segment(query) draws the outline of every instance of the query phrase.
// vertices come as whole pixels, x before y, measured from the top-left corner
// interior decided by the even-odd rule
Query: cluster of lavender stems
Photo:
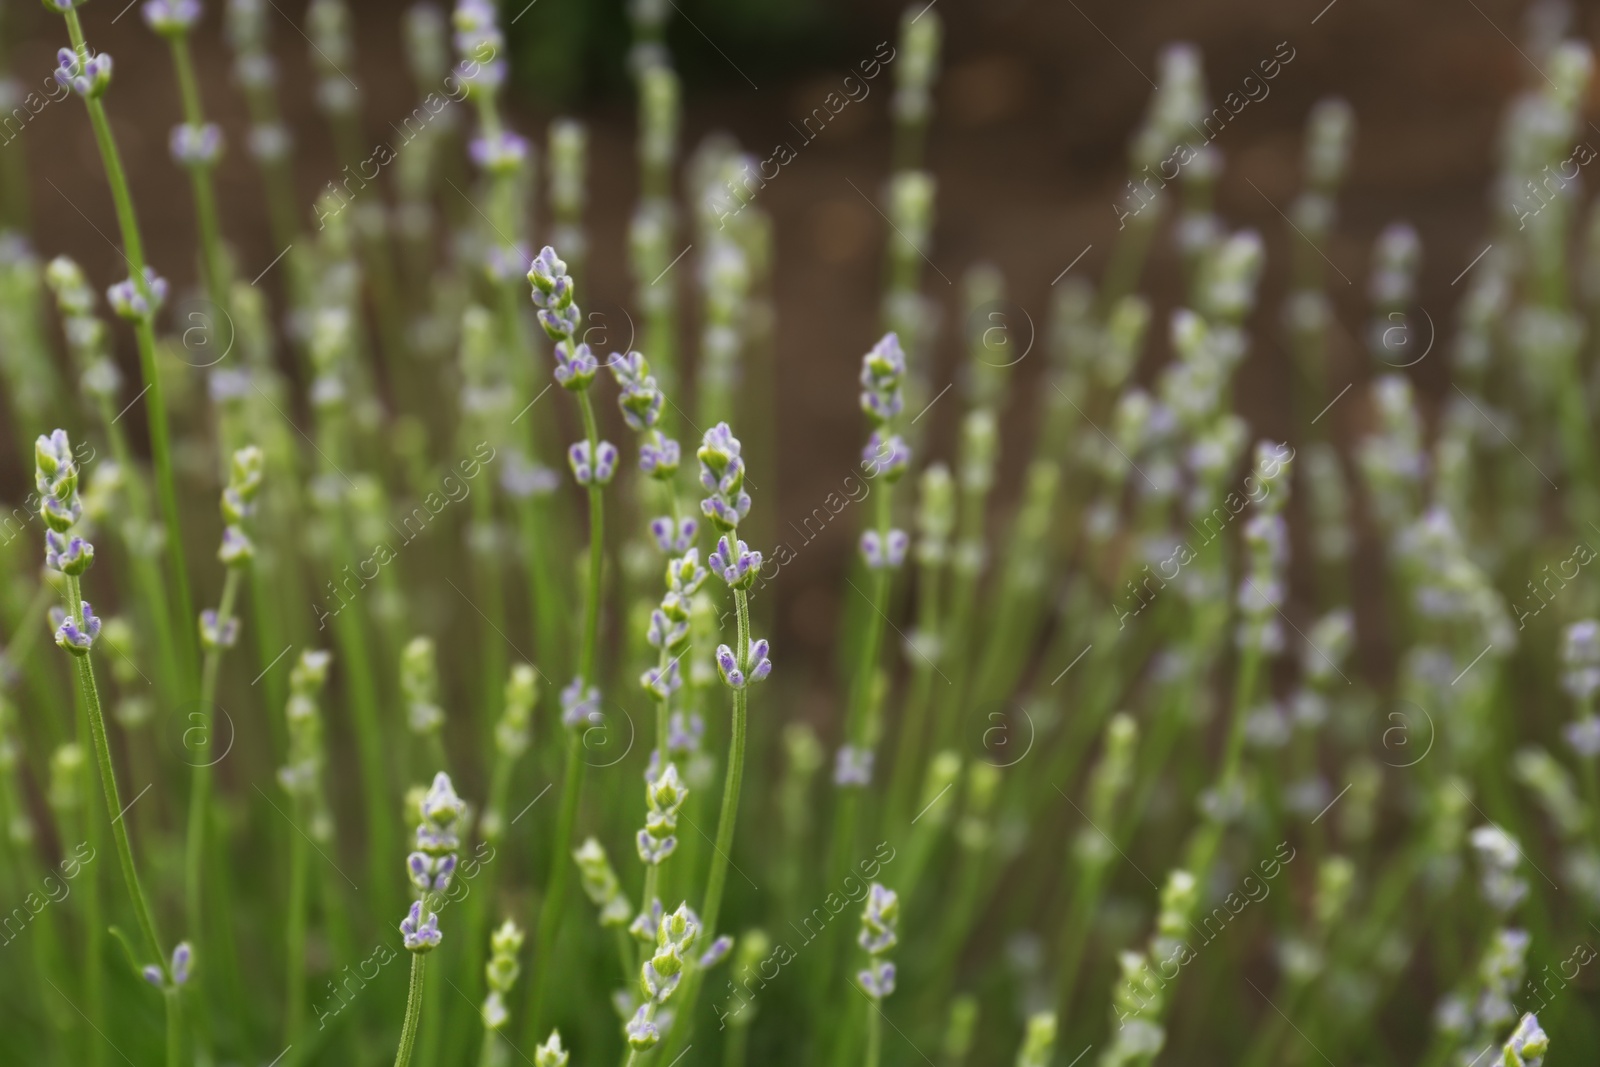
[[[195,212],[195,278],[169,282],[148,262],[112,123],[114,63],[89,45],[77,0],[45,0],[68,28],[53,78],[87,109],[128,269],[104,290],[106,309],[132,327],[139,379],[125,383],[86,268],[0,233],[0,384],[35,470],[33,499],[0,523],[0,889],[19,900],[0,937],[32,939],[3,987],[20,1004],[17,1047],[45,1062],[112,1063],[113,1035],[151,1059],[142,1015],[161,994],[167,1064],[243,1061],[281,1039],[285,1062],[503,1063],[529,1049],[536,1067],[619,1058],[626,1067],[669,1067],[684,1058],[835,1064],[1058,1062],[1088,1044],[1101,1067],[1148,1067],[1193,1053],[1244,1064],[1381,1061],[1402,1045],[1429,1067],[1533,1066],[1600,1041],[1585,1011],[1586,916],[1600,907],[1600,596],[1594,584],[1600,479],[1589,422],[1600,298],[1600,218],[1576,177],[1594,63],[1558,2],[1537,3],[1520,48],[1538,71],[1510,102],[1497,152],[1488,249],[1464,274],[1453,319],[1423,305],[1442,266],[1404,220],[1376,233],[1359,329],[1339,324],[1340,199],[1357,160],[1355,110],[1334,98],[1309,109],[1297,189],[1282,233],[1233,228],[1219,209],[1225,146],[1200,49],[1168,46],[1111,217],[1110,251],[1053,284],[1028,391],[1017,389],[1006,276],[976,262],[945,299],[929,279],[939,187],[927,163],[946,13],[913,3],[872,64],[891,81],[880,335],[859,338],[864,446],[849,465],[856,550],[841,601],[836,671],[784,672],[753,710],[749,690],[774,674],[767,631],[795,600],[775,430],[774,232],[757,160],[722,133],[684,151],[684,88],[671,64],[668,0],[631,0],[628,69],[638,104],[638,197],[626,230],[632,309],[575,290],[596,255],[587,127],[568,117],[527,138],[513,96],[525,45],[491,0],[407,10],[404,63],[419,102],[376,151],[364,141],[374,105],[354,78],[358,24],[344,0],[314,0],[304,18],[315,92],[342,168],[302,211],[265,3],[229,0],[225,29],[282,277],[262,288],[237,277],[216,181],[226,107],[195,70],[201,0],[146,0],[141,14],[170,52],[179,122],[164,135]],[[1262,438],[1235,400],[1278,331],[1291,373],[1280,441]],[[220,568],[188,558],[203,500],[221,491]],[[1170,307],[1140,291],[1169,229],[1180,279]],[[125,892],[108,895],[95,860],[109,831]],[[129,403],[142,403],[149,450],[130,440]],[[39,887],[70,886],[77,901],[34,907]],[[573,922],[575,879],[599,922]],[[617,410],[595,401],[597,377],[617,386]],[[205,321],[171,314],[194,290]],[[944,397],[945,341],[962,351]],[[1448,389],[1415,366],[1447,362]]]

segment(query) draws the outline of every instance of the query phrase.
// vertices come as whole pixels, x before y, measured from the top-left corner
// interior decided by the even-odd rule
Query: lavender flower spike
[[[151,267],[145,266],[143,276],[148,298],[132,277],[108,287],[107,299],[116,314],[125,319],[137,321],[152,319],[164,303],[168,289],[168,282],[156,274]]]
[[[594,450],[592,459],[589,441],[580,441],[569,446],[568,453],[569,464],[579,486],[608,485],[615,473],[618,458],[618,449],[608,441],[600,441]]]
[[[585,687],[581,678],[576,678],[561,691],[560,698],[563,726],[574,728],[585,725],[597,725],[600,721],[599,705],[600,701],[600,692],[597,686],[589,686]]]
[[[701,467],[700,481],[710,495],[702,501],[702,512],[720,531],[733,532],[749,511],[751,504],[749,494],[743,491],[744,471],[740,442],[732,433],[727,423],[722,422],[705,432],[702,445],[697,454]]]
[[[875,1001],[881,1001],[895,990],[896,965],[882,957],[897,945],[898,895],[875,881],[870,888],[862,916],[858,943],[869,955],[868,967],[858,973],[858,980],[864,992]]]
[[[538,1046],[535,1050],[535,1067],[567,1067],[569,1060],[569,1054],[564,1048],[558,1031],[553,1030],[546,1042]]]
[[[169,151],[175,161],[181,165],[192,167],[211,167],[220,159],[223,145],[222,129],[215,123],[208,122],[201,124],[178,124],[173,127],[169,136]]]

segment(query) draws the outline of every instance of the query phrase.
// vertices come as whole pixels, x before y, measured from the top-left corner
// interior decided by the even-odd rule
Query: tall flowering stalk
[[[327,678],[331,655],[326,651],[304,649],[289,675],[289,698],[284,711],[288,745],[286,764],[277,771],[279,784],[289,796],[296,826],[310,826],[309,837],[299,833],[290,838],[289,900],[287,921],[285,1040],[290,1047],[298,1040],[306,1002],[306,973],[305,950],[308,908],[308,848],[313,842],[331,840],[332,826],[322,776],[326,761],[324,728],[317,700]]]
[[[394,1067],[407,1067],[413,1051],[422,1013],[426,955],[439,945],[442,937],[435,908],[449,887],[457,865],[457,852],[460,846],[459,826],[466,812],[466,804],[455,792],[449,775],[441,770],[435,777],[421,804],[421,820],[416,830],[416,848],[407,858],[408,875],[418,894],[400,928],[404,947],[413,955],[406,1011]]]
[[[207,294],[218,313],[226,316],[229,303],[229,284],[212,175],[223,149],[222,129],[216,123],[206,122],[189,44],[189,34],[202,15],[200,0],[147,0],[141,11],[148,26],[168,41],[183,108],[184,122],[172,129],[168,146],[175,162],[189,170]]]
[[[582,726],[599,714],[600,695],[596,674],[604,552],[604,515],[603,490],[615,473],[619,453],[612,443],[601,440],[589,390],[599,367],[587,344],[578,340],[583,315],[574,301],[575,283],[553,248],[546,246],[535,259],[527,275],[540,323],[554,344],[555,381],[577,396],[586,438],[569,446],[567,457],[576,482],[587,491],[589,510],[588,574],[576,677],[562,692],[563,724],[569,730],[562,800],[551,857],[552,861],[536,941],[536,956],[542,963],[531,985],[530,1009],[524,1024],[531,1044],[539,1030],[545,979],[550,970],[545,957],[560,925],[569,881],[566,863],[582,784],[584,763],[581,758]]]
[[[745,466],[741,453],[742,446],[726,423],[719,423],[706,432],[698,452],[701,484],[709,495],[701,501],[702,514],[720,534],[717,547],[708,558],[709,569],[733,591],[737,619],[736,646],[719,645],[715,654],[716,667],[725,686],[732,691],[732,712],[728,759],[715,845],[701,911],[705,931],[715,932],[731,860],[744,768],[749,686],[766,678],[772,672],[767,639],[751,639],[748,591],[760,573],[762,556],[737,537],[739,523],[748,515],[752,501],[744,488]],[[680,1018],[692,1018],[704,965],[692,968]],[[668,1063],[686,1037],[690,1024],[676,1025],[664,1054]]]
[[[480,1061],[481,1067],[493,1067],[496,1062],[497,1035],[509,1019],[509,1012],[505,1000],[520,973],[520,966],[516,958],[524,939],[524,931],[508,918],[490,937],[491,957],[485,968],[486,978],[490,990],[480,1011],[485,1029]]]
[[[873,1010],[868,1013],[867,1043],[865,1061],[867,1067],[879,1067],[882,1039],[882,1002],[895,991],[896,965],[885,958],[898,942],[899,898],[894,891],[874,882],[870,887],[861,919],[858,944],[868,955],[868,965],[857,974],[857,982],[868,999]]]
[[[213,765],[219,757],[212,757],[213,709],[223,652],[235,646],[240,626],[234,610],[241,582],[254,557],[255,547],[250,535],[257,496],[263,482],[264,457],[259,447],[249,446],[233,453],[229,481],[220,500],[225,525],[218,557],[227,569],[219,606],[202,612],[198,621],[200,643],[204,651],[197,722],[200,736],[190,800],[185,858],[186,923],[192,935],[206,945],[202,926],[203,874],[207,845]],[[224,924],[224,939],[232,925]]]
[[[146,392],[151,449],[164,522],[169,571],[179,618],[193,618],[175,484],[167,412],[156,357],[154,320],[166,298],[167,284],[146,263],[141,232],[117,144],[102,100],[109,88],[113,63],[110,54],[90,52],[76,9],[83,0],[48,0],[47,6],[63,13],[72,47],[58,51],[57,81],[84,100],[111,192],[130,276],[108,290],[108,299],[117,315],[133,323]],[[198,658],[192,636],[181,626],[184,677],[195,678]]]
[[[165,996],[167,1011],[167,1055],[169,1067],[176,1067],[181,1061],[182,1045],[178,986],[187,976],[187,950],[181,977],[169,964],[161,945],[153,912],[140,883],[125,822],[102,710],[90,654],[102,624],[81,596],[80,579],[94,561],[94,545],[72,532],[83,514],[78,492],[79,472],[66,431],[57,429],[48,437],[40,436],[35,445],[36,485],[41,501],[40,515],[47,527],[45,566],[64,574],[67,601],[56,625],[56,644],[71,655],[87,714],[107,810],[126,888],[132,901],[147,950],[160,962],[147,966],[146,977],[152,968]]]

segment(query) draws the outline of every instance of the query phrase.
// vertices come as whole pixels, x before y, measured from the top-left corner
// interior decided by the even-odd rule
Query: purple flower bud
[[[640,1006],[625,1027],[625,1034],[630,1047],[637,1052],[653,1048],[659,1042],[659,1031],[652,1021],[648,1004]]]
[[[171,971],[175,985],[185,985],[189,979],[193,953],[192,948],[186,940],[178,943],[174,948],[171,959]]]
[[[698,530],[698,522],[691,518],[684,518],[679,521],[675,531],[672,517],[662,516],[651,520],[649,527],[661,551],[669,553],[684,553],[690,549]]]
[[[681,460],[681,450],[677,441],[653,431],[653,439],[648,438],[641,443],[639,464],[642,473],[659,480],[668,480],[676,474]]]
[[[144,967],[141,972],[143,978],[152,985],[158,987],[162,987],[165,981],[163,973],[160,967],[154,964],[149,964]]]
[[[689,627],[686,619],[673,620],[665,612],[658,608],[652,611],[650,623],[647,632],[647,641],[653,648],[673,650],[677,650],[688,637]]]
[[[895,988],[896,968],[894,963],[887,961],[874,961],[865,969],[858,973],[858,978],[864,991],[874,1000],[881,1000],[892,994]]]
[[[677,844],[676,835],[655,836],[645,829],[638,830],[636,841],[641,862],[651,865],[658,865],[673,853]]]
[[[745,676],[738,666],[737,660],[731,648],[725,644],[721,644],[716,651],[716,661],[719,672],[725,684],[733,689],[742,689],[746,683]]]
[[[681,678],[677,660],[675,660],[670,662],[664,670],[657,667],[650,668],[641,674],[641,686],[660,700],[665,701],[669,699],[670,694],[681,687]]]
[[[169,138],[169,150],[174,160],[181,165],[195,167],[214,165],[220,157],[223,143],[221,128],[215,122],[195,125],[181,124],[173,126]]]
[[[889,332],[864,356],[860,380],[863,390],[860,396],[862,408],[872,422],[880,426],[889,423],[903,411],[903,382],[906,370],[906,360],[895,333]]]
[[[550,308],[562,306],[564,302],[571,302],[570,277],[567,273],[567,266],[557,255],[553,247],[547,245],[534,257],[526,277],[532,287],[534,304],[542,308]]]
[[[865,787],[871,784],[875,754],[872,750],[855,746],[850,744],[844,744],[837,750],[834,782],[837,787],[852,786]]]
[[[684,712],[674,712],[670,718],[667,745],[669,752],[690,753],[699,750],[705,729],[704,719],[700,716],[691,713],[686,720]]]
[[[152,318],[164,303],[169,288],[166,280],[156,275],[152,268],[147,265],[144,269],[145,288],[148,292],[148,300],[145,294],[131,277],[109,287],[107,291],[108,301],[118,316],[131,320],[146,320]]]
[[[749,681],[754,682],[763,680],[771,673],[772,665],[768,657],[769,649],[769,643],[765,638],[756,640],[751,646],[750,653],[750,664]]]
[[[237,617],[231,617],[224,622],[219,623],[218,612],[209,608],[202,611],[199,618],[199,634],[202,648],[207,650],[232,648],[236,643],[239,631],[239,622]]]
[[[442,938],[438,925],[437,915],[430,913],[424,922],[422,915],[422,903],[418,901],[411,904],[407,917],[400,924],[404,947],[415,953],[426,953],[438,946]]]
[[[490,175],[505,175],[514,173],[523,166],[528,156],[528,141],[521,136],[511,131],[501,131],[497,136],[483,136],[473,139],[469,146],[469,154],[475,165]]]
[[[860,550],[869,569],[897,568],[903,563],[910,543],[909,535],[903,530],[891,529],[888,533],[886,542],[877,531],[869,530],[862,533],[860,541]]]
[[[862,452],[862,469],[870,477],[883,477],[891,483],[899,479],[909,467],[911,456],[910,446],[897,434],[885,434],[882,430],[873,432]]]
[[[88,654],[101,629],[101,621],[93,615],[89,602],[81,600],[81,607],[84,623],[81,628],[73,617],[64,615],[56,631],[55,639],[57,644],[72,655],[83,656]]]
[[[513,281],[524,273],[524,264],[528,262],[528,255],[525,246],[519,243],[507,245],[496,244],[486,250],[484,264],[485,272],[489,280],[496,285],[503,285]]]
[[[565,388],[575,391],[587,389],[598,370],[598,364],[587,344],[582,343],[572,346],[569,341],[561,338],[570,337],[577,327],[575,306],[571,325],[562,324],[565,334],[550,331],[548,322],[545,327],[558,341],[554,348],[556,367],[554,374],[556,381]],[[547,316],[555,316],[552,312],[540,311],[541,321]]]
[[[52,529],[46,529],[46,566],[69,575],[81,575],[91,566],[94,558],[94,549],[91,543],[76,535],[69,537]]]
[[[201,15],[201,6],[198,0],[147,0],[141,10],[146,23],[161,36],[174,37],[183,35],[197,23]]]
[[[751,551],[743,540],[733,539],[730,543],[730,538],[725,535],[719,539],[717,547],[708,558],[708,563],[712,571],[718,574],[731,589],[748,589],[753,585],[759,574],[762,562],[762,554],[758,551]]]
[[[596,460],[592,463],[589,442],[581,441],[570,446],[568,452],[569,463],[578,484],[583,486],[608,484],[614,475],[619,453],[610,442],[600,441],[594,453]]]
[[[596,686],[585,686],[581,678],[576,678],[561,691],[560,698],[563,726],[574,728],[585,724],[596,725],[600,723],[601,719],[599,708],[600,692]]]
[[[700,958],[698,964],[700,968],[705,969],[714,966],[726,956],[733,946],[733,939],[727,935],[721,935],[714,940],[712,944]]]
[[[96,54],[83,61],[73,49],[63,48],[58,51],[58,67],[54,73],[57,82],[82,97],[93,99],[102,96],[108,88],[112,71],[112,60],[109,54],[103,53]]]

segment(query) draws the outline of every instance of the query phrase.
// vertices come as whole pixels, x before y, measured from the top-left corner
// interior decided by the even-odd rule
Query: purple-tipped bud
[[[838,749],[834,774],[834,785],[842,787],[848,786],[865,787],[871,784],[875,754],[871,749],[845,744]]]
[[[189,167],[211,167],[220,159],[223,145],[223,136],[220,126],[210,122],[202,124],[180,124],[173,127],[169,136],[169,150],[175,162]]]
[[[224,530],[217,558],[228,567],[238,567],[247,565],[254,559],[255,551],[253,543],[243,529],[234,525],[228,525]]]
[[[676,651],[686,641],[689,631],[687,619],[671,619],[662,609],[654,609],[647,632],[647,641],[654,648]],[[650,688],[649,682],[645,682],[646,688]]]
[[[407,917],[400,924],[404,947],[414,953],[426,953],[438,946],[442,938],[436,914],[429,913],[424,921],[422,917],[422,903],[418,901],[411,904]]]
[[[141,972],[143,978],[152,985],[158,987],[162,987],[165,983],[165,979],[161,969],[158,965],[150,964],[144,967]]]
[[[201,612],[199,618],[199,634],[201,646],[203,650],[225,649],[234,647],[239,633],[240,625],[237,617],[231,617],[224,621],[219,621],[217,610],[208,608]]]
[[[639,464],[641,472],[650,477],[660,480],[669,480],[677,473],[681,460],[681,449],[678,442],[653,431],[651,437],[641,442]]]
[[[526,138],[509,131],[502,131],[497,135],[474,138],[469,145],[469,153],[474,164],[490,175],[511,175],[521,168],[528,158],[529,146]]]
[[[599,689],[594,686],[585,687],[581,678],[576,678],[561,691],[560,698],[563,725],[573,729],[586,724],[597,725],[601,720],[599,706],[601,697]]]
[[[706,969],[714,966],[722,960],[729,952],[733,946],[733,939],[727,935],[721,935],[714,940],[712,944],[700,958],[698,964],[701,969]]]
[[[691,753],[699,750],[705,729],[704,719],[700,716],[692,714],[686,719],[683,712],[674,712],[670,718],[667,745],[669,752]]]
[[[577,327],[576,314],[570,324],[563,322],[559,326],[565,330],[565,334],[551,333],[558,340],[554,348],[556,366],[554,374],[557,382],[569,390],[580,391],[588,388],[598,370],[598,364],[587,343],[579,343],[575,346],[563,338],[570,335]],[[554,313],[542,310],[541,319]],[[576,311],[575,307],[569,310]]]
[[[719,672],[725,684],[733,689],[742,689],[746,683],[745,676],[739,668],[737,660],[731,648],[725,644],[721,644],[716,651],[716,661]]]
[[[745,541],[725,535],[719,539],[717,547],[708,558],[708,563],[712,571],[718,574],[731,589],[749,589],[759,575],[762,562],[762,553],[750,550]]]
[[[671,517],[661,516],[652,520],[649,528],[662,552],[683,554],[689,550],[698,531],[698,522],[692,518],[682,518],[675,526]]]
[[[668,664],[665,670],[654,666],[641,674],[641,686],[659,700],[666,701],[671,693],[681,688],[681,677],[677,661],[675,660]]]
[[[113,66],[111,56],[105,53],[96,54],[83,61],[73,49],[63,48],[58,51],[58,66],[54,73],[57,82],[82,97],[92,99],[102,96],[108,90]]]
[[[609,442],[601,441],[594,451],[592,461],[589,442],[581,441],[570,446],[568,450],[569,463],[578,484],[584,486],[609,484],[615,473],[618,456],[617,448]]]
[[[123,318],[136,321],[151,319],[164,303],[168,289],[168,282],[157,274],[147,265],[144,269],[145,288],[148,292],[148,297],[131,277],[108,287],[107,299],[115,313]]]
[[[910,544],[909,534],[897,528],[889,531],[885,539],[877,531],[869,530],[862,533],[860,541],[860,550],[869,569],[897,568],[903,563]]]
[[[869,967],[857,973],[862,988],[873,1000],[880,1001],[893,993],[895,988],[896,968],[894,963],[887,961],[874,961]]]
[[[882,430],[873,432],[862,452],[862,469],[870,477],[883,477],[890,482],[897,481],[909,467],[911,456],[911,448],[899,434],[885,434]]]
[[[1565,737],[1572,750],[1583,757],[1592,759],[1600,755],[1600,717],[1588,715],[1567,725],[1564,730]]]
[[[547,244],[531,262],[526,278],[532,287],[534,304],[542,308],[558,307],[571,301],[570,279],[565,262],[561,260],[552,247]]]
[[[757,682],[763,680],[771,674],[772,666],[768,654],[770,650],[768,641],[763,638],[755,641],[751,646],[749,659],[750,661],[749,682]]]
[[[171,973],[175,984],[180,986],[186,984],[189,978],[193,955],[192,946],[186,941],[178,943],[173,950],[171,958]]]
[[[201,6],[198,0],[147,0],[142,9],[143,20],[157,33],[167,37],[176,37],[187,33],[198,21],[201,16]]]
[[[91,566],[94,558],[94,549],[91,543],[76,535],[69,537],[52,529],[46,529],[46,566],[72,576],[82,575]]]
[[[641,1005],[625,1027],[625,1034],[630,1048],[636,1051],[644,1051],[652,1048],[659,1042],[659,1031],[651,1019],[648,1005]]]
[[[101,629],[101,622],[92,612],[89,602],[81,601],[81,608],[84,622],[81,628],[72,616],[64,616],[60,622],[56,631],[55,639],[57,644],[72,655],[83,656],[88,654]]]
[[[657,865],[664,861],[675,850],[677,843],[676,835],[668,834],[658,836],[651,834],[647,828],[638,831],[636,841],[640,860],[648,865]]]

